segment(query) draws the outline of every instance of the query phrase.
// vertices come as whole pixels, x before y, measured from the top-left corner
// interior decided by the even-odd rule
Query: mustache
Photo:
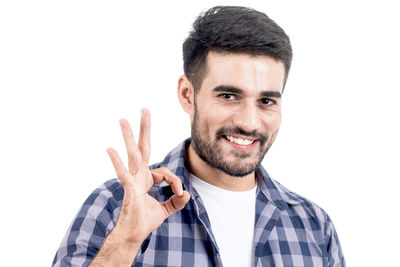
[[[219,129],[216,131],[217,138],[221,138],[224,136],[232,134],[237,134],[252,138],[257,139],[262,143],[264,143],[266,142],[268,138],[266,135],[262,134],[255,130],[254,130],[250,132],[246,131],[239,127],[223,127]]]

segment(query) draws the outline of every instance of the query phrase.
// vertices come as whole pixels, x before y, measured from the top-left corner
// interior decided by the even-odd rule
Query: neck
[[[188,149],[187,148],[186,155],[188,160],[191,173],[200,179],[206,182],[215,186],[226,190],[235,191],[244,191],[249,190],[255,187],[256,183],[255,178],[255,171],[243,177],[239,177],[231,176],[220,170],[212,167],[207,163],[200,158],[194,150],[194,149],[191,143]]]

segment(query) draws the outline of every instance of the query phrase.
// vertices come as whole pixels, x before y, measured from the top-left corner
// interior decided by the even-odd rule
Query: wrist
[[[126,232],[119,228],[118,223],[116,226],[106,239],[110,241],[109,242],[110,246],[121,252],[130,254],[135,251],[135,257],[137,252],[140,248],[143,241],[139,241],[131,238]]]
[[[133,263],[138,251],[139,251],[142,242],[132,242],[132,240],[127,239],[125,235],[116,227],[110,233],[107,237],[103,245],[94,259],[90,265],[91,267],[98,266],[131,266]]]

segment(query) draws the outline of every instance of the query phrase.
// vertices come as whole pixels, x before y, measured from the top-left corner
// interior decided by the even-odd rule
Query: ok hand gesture
[[[189,200],[190,196],[188,192],[183,190],[181,180],[174,174],[166,168],[161,168],[150,171],[148,165],[151,150],[150,143],[150,115],[149,111],[144,109],[142,112],[139,140],[137,144],[128,121],[124,119],[120,120],[120,124],[128,155],[128,170],[123,164],[117,152],[113,148],[106,149],[109,155],[116,171],[118,177],[124,189],[124,196],[120,214],[116,226],[107,238],[105,243],[92,263],[92,266],[108,263],[100,260],[105,260],[102,255],[112,255],[112,253],[120,259],[125,261],[119,263],[124,263],[131,264],[141,244],[150,233],[160,226],[165,219],[172,214],[182,209]],[[148,194],[150,189],[154,183],[161,183],[163,180],[170,184],[175,195],[165,202],[159,202]]]

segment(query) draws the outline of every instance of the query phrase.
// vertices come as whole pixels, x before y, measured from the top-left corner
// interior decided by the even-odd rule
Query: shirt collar
[[[261,191],[267,199],[280,209],[283,210],[287,209],[290,205],[294,205],[304,202],[288,190],[272,179],[263,167],[260,165],[256,170],[256,178],[258,189],[258,193]],[[160,166],[165,166],[179,177],[181,178],[184,188],[190,192],[194,192],[191,183],[189,167],[186,157],[186,152],[192,140],[188,138],[171,151],[160,164]],[[163,183],[159,185],[162,187],[166,186],[169,184]]]

